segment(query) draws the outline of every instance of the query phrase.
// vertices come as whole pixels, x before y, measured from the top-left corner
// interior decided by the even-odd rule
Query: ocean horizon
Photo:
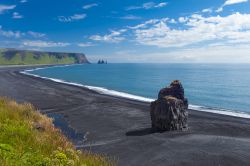
[[[248,64],[200,64],[196,63],[188,64],[161,64],[125,63],[114,63],[106,65],[99,65],[95,64],[85,65],[69,65],[38,68],[27,70],[22,73],[52,80],[58,82],[70,84],[87,88],[98,92],[98,93],[122,97],[139,101],[150,102],[156,99],[160,89],[166,87],[173,80],[180,80],[185,88],[185,94],[189,100],[189,108],[195,110],[215,113],[246,118],[250,118],[250,110],[247,109],[250,107],[248,100],[250,97],[250,91],[247,87],[250,80],[250,75],[249,71],[250,67]]]

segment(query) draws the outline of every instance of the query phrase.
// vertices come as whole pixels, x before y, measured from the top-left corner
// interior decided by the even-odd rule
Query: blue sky
[[[149,1],[141,0],[136,1],[132,0],[121,1],[115,0],[41,0],[0,0],[0,47],[52,51],[80,52],[85,53],[91,61],[95,61],[100,58],[106,59],[110,62],[118,62],[177,63],[198,63],[202,62],[221,63],[250,63],[250,1],[246,0],[156,0]]]

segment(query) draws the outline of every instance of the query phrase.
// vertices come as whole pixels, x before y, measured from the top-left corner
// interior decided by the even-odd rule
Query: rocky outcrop
[[[107,59],[105,62],[103,59],[101,60],[102,59],[98,60],[97,64],[107,64]]]
[[[184,89],[182,86],[181,82],[177,80],[175,80],[169,85],[171,86],[161,89],[158,95],[158,99],[155,101],[151,103],[150,113],[151,117],[152,128],[156,130],[161,130],[161,131],[165,130],[169,131],[170,130],[182,130],[187,129],[188,125],[187,126],[188,112],[188,100],[185,98],[184,93]]]

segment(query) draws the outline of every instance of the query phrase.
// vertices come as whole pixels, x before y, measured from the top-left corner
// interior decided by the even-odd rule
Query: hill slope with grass
[[[35,165],[46,166],[79,166],[104,166],[113,165],[112,162],[105,157],[89,153],[90,152],[78,151],[76,150],[71,142],[63,135],[59,129],[55,128],[53,124],[51,119],[35,110],[31,104],[18,104],[14,101],[4,98],[0,98],[0,166],[13,166],[11,165],[19,166],[31,166]]]
[[[43,64],[76,64],[89,63],[85,55],[81,53],[73,53],[53,52],[33,51],[27,50],[7,49],[0,49],[0,65],[24,65]]]

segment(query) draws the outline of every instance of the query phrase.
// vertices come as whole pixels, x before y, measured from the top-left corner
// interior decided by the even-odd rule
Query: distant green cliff
[[[73,53],[53,52],[33,51],[26,50],[8,49],[0,49],[0,65],[20,65],[39,64],[78,64],[89,63],[87,59],[84,54],[80,53]]]

